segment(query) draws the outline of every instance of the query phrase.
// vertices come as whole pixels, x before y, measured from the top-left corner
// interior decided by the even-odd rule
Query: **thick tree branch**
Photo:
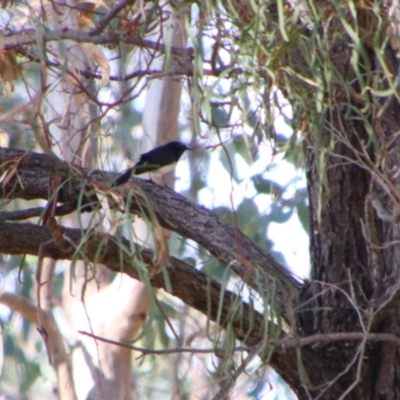
[[[129,249],[131,243],[127,240],[93,232],[89,237],[79,229],[62,228],[64,241],[60,247],[53,238],[51,228],[27,223],[0,223],[0,252],[7,254],[30,254],[37,255],[41,244],[47,243],[42,249],[42,255],[56,259],[72,259],[76,258],[88,260],[94,263],[100,263],[117,272],[123,272],[135,279],[140,279],[139,269],[135,269],[135,262],[139,260],[149,265],[150,271],[153,267],[154,255],[152,251],[144,249],[138,250],[133,254],[124,253],[121,249]],[[231,327],[236,338],[248,346],[254,346],[260,344],[264,339],[269,337],[265,331],[264,316],[256,311],[247,303],[243,303],[240,297],[225,289],[219,284],[208,279],[206,275],[187,264],[173,257],[169,257],[166,268],[169,278],[171,294],[182,299],[185,303],[201,312],[224,328]],[[296,364],[292,362],[294,355],[290,350],[270,358],[271,365],[291,384],[300,382]],[[162,272],[150,278],[150,282],[153,287],[168,289]],[[82,245],[78,253],[73,243]],[[300,389],[295,386],[294,391]]]
[[[270,254],[250,240],[237,229],[215,214],[203,207],[197,205],[170,189],[136,177],[132,183],[124,186],[129,189],[129,193],[122,191],[129,204],[130,211],[140,215],[146,210],[155,215],[162,227],[173,231],[200,244],[219,260],[227,265],[246,282],[262,294],[267,290],[274,290],[276,300],[282,310],[289,308],[288,300],[301,285],[286,268],[275,260]],[[0,193],[1,198],[48,199],[48,176],[54,174],[68,179],[59,190],[58,201],[69,204],[78,204],[82,207],[91,208],[96,199],[94,191],[90,191],[89,182],[105,191],[109,190],[107,183],[114,174],[98,171],[91,173],[66,164],[52,156],[19,150],[2,148],[0,152],[0,170],[13,169],[14,174]],[[86,191],[82,196],[82,191],[86,186]]]
[[[135,266],[140,260],[150,267],[150,276],[155,258],[152,251],[144,249],[139,249],[132,255],[126,250],[132,247],[128,240],[94,232],[87,239],[87,232],[83,232],[79,229],[62,228],[64,243],[60,247],[55,241],[50,227],[24,223],[0,223],[0,252],[7,254],[30,254],[37,255],[42,244],[42,255],[56,260],[63,259],[81,259],[95,263],[103,264],[115,272],[123,272],[135,279],[142,280],[140,274]],[[209,280],[206,275],[173,256],[168,258],[167,270],[171,287],[171,294],[181,299],[187,304],[201,312],[224,327],[231,323],[238,339],[251,346],[260,342],[263,337],[263,321],[264,317],[247,304],[241,302],[240,298],[217,283]],[[162,272],[150,278],[151,286],[168,290],[168,285],[165,281]],[[221,316],[217,316],[221,296],[223,297]]]
[[[135,179],[120,190],[114,189],[113,196],[123,194],[130,199],[130,210],[141,215],[145,209],[159,220],[160,225],[198,242],[219,260],[225,263],[247,282],[260,290],[260,282],[265,283],[262,291],[272,290],[278,305],[290,316],[291,297],[300,285],[287,270],[265,251],[250,241],[237,229],[205,208],[198,206],[171,190],[142,179]],[[0,148],[0,175],[7,171],[0,186],[0,198],[48,199],[48,176],[55,175],[65,178],[58,196],[59,202],[82,209],[93,210],[97,197],[94,189],[108,191],[115,174],[98,171],[90,172],[62,162],[53,156],[13,149]],[[232,293],[224,290],[219,284],[209,281],[205,275],[171,256],[166,267],[171,285],[171,293],[225,327],[229,324],[238,339],[248,346],[256,345],[265,339],[264,318]],[[100,263],[117,272],[123,271],[133,278],[140,278],[132,263],[132,254],[121,254],[121,248],[131,249],[130,242],[94,232],[76,255],[72,244],[81,243],[82,235],[81,230],[63,229],[63,235],[68,238],[62,249],[55,243],[49,227],[26,224],[0,223],[0,251],[10,254],[38,254],[39,244],[51,241],[43,250],[45,256],[57,259],[77,257]],[[303,392],[297,366],[293,361],[296,357],[294,350],[273,353],[269,361],[298,394]],[[143,250],[135,253],[136,257],[151,266],[155,256],[151,251]],[[151,286],[166,288],[163,275],[159,274],[151,278]],[[222,310],[217,312],[222,295]]]

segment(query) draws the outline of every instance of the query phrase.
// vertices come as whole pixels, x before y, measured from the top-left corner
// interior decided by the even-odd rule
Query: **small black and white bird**
[[[155,148],[146,153],[141,154],[139,161],[131,168],[128,169],[120,175],[118,176],[113,185],[114,187],[126,183],[132,175],[139,175],[145,173],[149,173],[157,175],[162,175],[173,170],[182,155],[186,150],[190,150],[186,145],[178,141],[173,141]]]

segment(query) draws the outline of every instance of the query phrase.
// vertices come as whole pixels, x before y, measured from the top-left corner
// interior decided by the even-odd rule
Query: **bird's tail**
[[[113,181],[112,187],[115,187],[123,184],[127,182],[131,177],[135,167],[133,167],[128,169],[118,176],[114,182]]]

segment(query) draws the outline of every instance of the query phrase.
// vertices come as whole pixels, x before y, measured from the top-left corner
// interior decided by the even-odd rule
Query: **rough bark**
[[[114,272],[122,272],[135,279],[142,280],[137,264],[142,260],[148,267],[150,276],[154,265],[154,254],[151,250],[138,248],[133,254],[121,253],[121,247],[130,248],[130,244],[128,240],[103,234],[92,233],[89,240],[85,240],[85,235],[80,229],[62,228],[65,239],[61,245],[57,243],[50,228],[27,223],[23,224],[3,222],[0,225],[0,251],[9,254],[29,254],[38,255],[40,244],[47,243],[43,248],[44,255],[56,260],[63,259],[87,259],[96,264],[100,263],[105,265]],[[222,326],[226,326],[231,318],[235,332],[238,338],[251,347],[261,342],[263,331],[263,315],[258,313],[247,304],[240,301],[239,297],[228,291],[224,291],[221,285],[208,279],[205,274],[186,263],[174,257],[169,257],[166,268],[171,286],[171,294],[180,298],[187,304],[216,321],[218,317],[218,306],[221,296],[224,296],[222,311],[219,321]],[[148,279],[153,287],[168,290],[169,283],[161,272]],[[76,244],[84,242],[81,251],[76,254]],[[232,309],[237,309],[236,315],[232,318]],[[239,308],[246,310],[243,314]]]
[[[297,325],[301,335],[337,332],[369,332],[399,335],[398,303],[399,271],[398,184],[399,147],[396,133],[400,124],[398,99],[394,96],[386,97],[358,96],[364,88],[360,73],[368,83],[374,74],[381,75],[381,81],[376,81],[381,89],[392,86],[382,73],[382,66],[368,36],[378,29],[376,16],[370,11],[358,10],[357,18],[358,28],[365,33],[362,57],[354,64],[350,38],[345,35],[334,35],[342,27],[335,17],[326,32],[326,39],[329,44],[329,57],[334,67],[345,83],[333,85],[319,132],[308,132],[307,178],[310,206],[310,233],[313,283],[304,288],[300,297]],[[310,397],[321,396],[325,399],[400,399],[400,361],[398,348],[388,343],[331,342],[321,346],[303,348],[302,357],[307,374]],[[398,72],[399,62],[389,44],[382,55],[390,70]]]

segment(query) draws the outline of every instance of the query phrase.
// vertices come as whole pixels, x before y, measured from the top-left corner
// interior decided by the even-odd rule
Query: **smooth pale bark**
[[[78,329],[100,333],[107,337],[113,337],[118,340],[132,340],[143,325],[145,318],[137,319],[136,313],[142,315],[148,313],[148,302],[138,300],[135,291],[125,290],[111,283],[113,276],[104,266],[98,265],[95,270],[83,260],[69,265],[65,263],[65,283],[62,295],[62,306],[76,341],[72,354],[73,368],[73,378],[60,375],[59,384],[66,386],[64,380],[70,385],[74,384],[78,398],[114,399],[121,400],[133,397],[133,375],[131,371],[131,352],[127,349],[120,348],[104,343],[96,343],[90,337],[80,337],[77,333]],[[66,64],[69,72],[61,75],[48,74],[48,82],[43,82],[43,86],[48,84],[51,88],[46,95],[47,108],[46,121],[53,121],[46,127],[50,148],[61,159],[85,167],[94,167],[98,164],[95,145],[91,136],[90,125],[95,116],[90,108],[90,104],[87,93],[96,96],[93,80],[81,75],[78,71],[95,71],[96,61],[96,52],[102,52],[95,44],[65,40],[61,43],[56,41],[49,44],[54,56],[61,65]],[[84,31],[79,24],[79,11],[76,0],[54,1],[48,4],[45,9],[50,29],[72,31],[78,28],[83,35]],[[84,228],[95,222],[91,216],[70,215],[65,223],[70,226]],[[41,296],[50,297],[52,290],[51,284],[41,286]],[[113,304],[118,304],[118,308],[99,307],[100,304]],[[48,301],[46,315],[51,315],[52,306]],[[43,270],[50,270],[45,266],[52,261],[45,261]],[[51,275],[43,281],[52,282]],[[60,394],[66,389],[59,387]],[[98,224],[102,222],[96,217]]]

